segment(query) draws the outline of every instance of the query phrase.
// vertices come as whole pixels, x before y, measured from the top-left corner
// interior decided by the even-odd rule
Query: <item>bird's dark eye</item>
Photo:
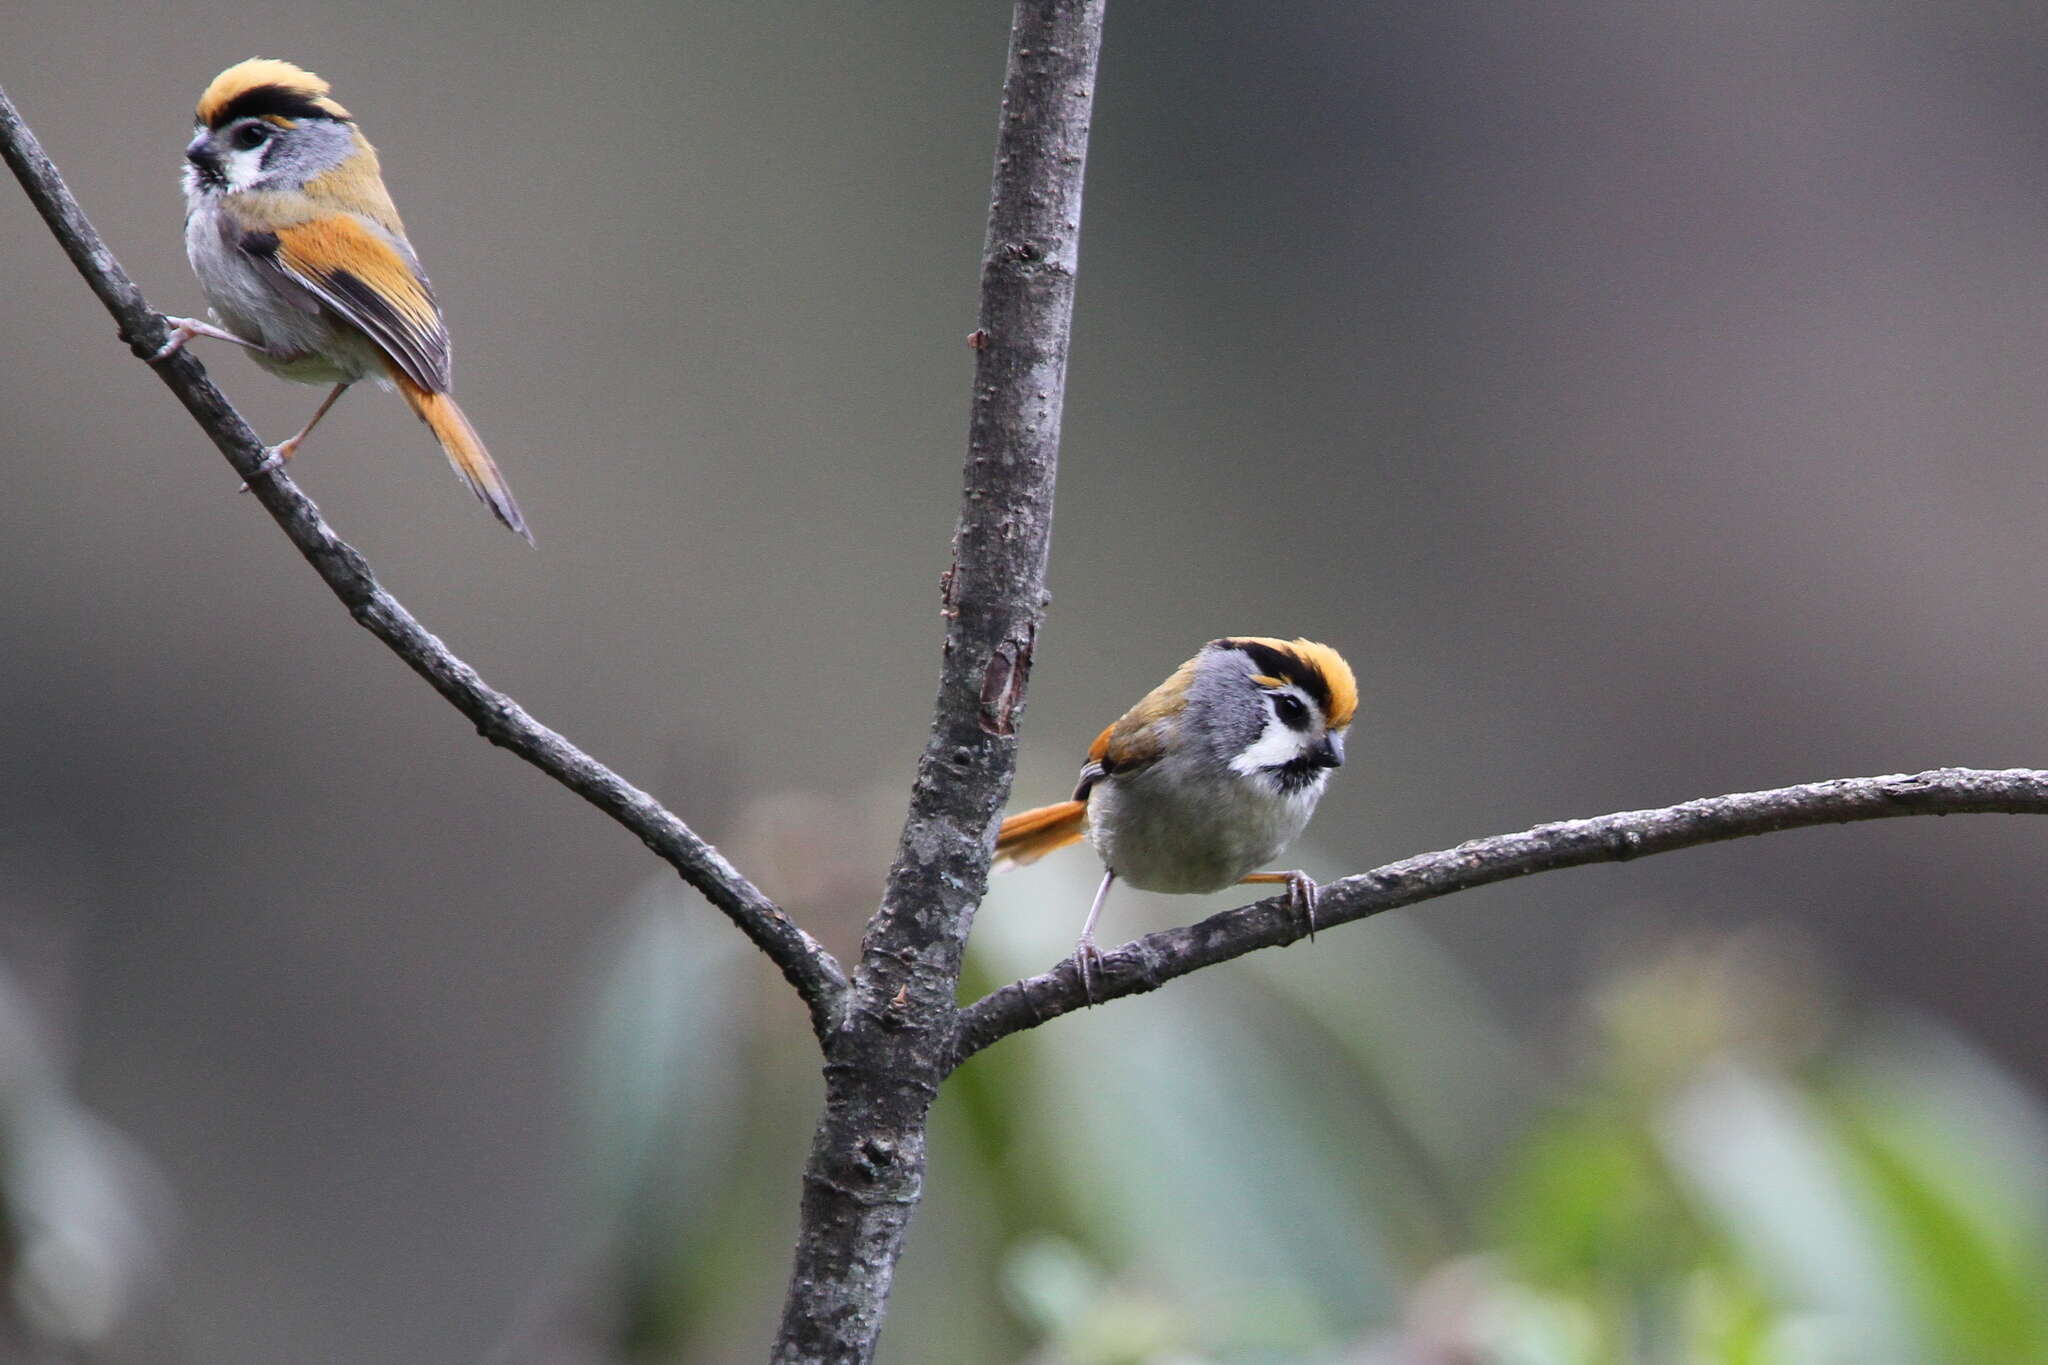
[[[1291,693],[1275,693],[1271,695],[1275,715],[1288,727],[1294,729],[1302,729],[1306,727],[1309,717],[1308,709],[1300,699]]]
[[[251,123],[238,128],[233,135],[233,142],[236,147],[244,150],[253,149],[260,146],[270,138],[270,130],[268,126],[260,123]]]

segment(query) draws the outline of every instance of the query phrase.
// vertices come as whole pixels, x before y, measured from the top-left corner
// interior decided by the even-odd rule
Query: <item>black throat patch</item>
[[[1258,770],[1270,775],[1284,794],[1293,795],[1320,784],[1328,772],[1327,767],[1305,754],[1281,764],[1266,767]]]

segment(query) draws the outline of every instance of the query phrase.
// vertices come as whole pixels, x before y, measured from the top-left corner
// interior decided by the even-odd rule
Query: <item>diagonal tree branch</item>
[[[255,479],[265,447],[187,349],[154,366],[157,371],[327,585],[356,619],[475,724],[483,737],[521,757],[625,826],[727,916],[772,960],[806,1003],[821,1040],[837,1025],[848,986],[839,963],[688,826],[649,796],[536,720],[508,696],[491,688],[378,584],[363,557],[330,529],[315,506],[282,471]],[[0,88],[0,153],[137,356],[151,356],[168,337],[162,318],[146,301],[93,228],[4,90]]]
[[[1420,855],[1326,885],[1317,909],[1318,925],[1326,928],[1488,884],[1562,868],[1612,862],[1794,828],[1910,816],[1973,813],[2048,814],[2048,770],[1943,768],[1924,772],[1827,781],[1771,790],[1698,799],[1675,806],[1539,825],[1527,831],[1472,840],[1448,850]],[[1260,949],[1290,944],[1304,936],[1305,925],[1282,896],[1211,916],[1197,923],[1147,935],[1107,952],[1091,979],[1096,1001],[1154,991],[1168,981]],[[1071,962],[1052,971],[1003,986],[960,1012],[951,1060],[954,1067],[1002,1038],[1086,1006],[1087,1000]]]
[[[781,1363],[870,1361],[910,1218],[922,1193],[927,1113],[945,1071],[965,941],[985,885],[998,819],[1014,773],[1017,723],[1044,605],[1054,486],[1078,252],[1082,183],[1104,9],[1103,0],[1015,0],[982,271],[979,323],[970,340],[976,360],[962,508],[941,600],[947,630],[932,732],[922,755],[895,864],[866,936],[844,1025],[827,1043],[826,1104],[806,1170],[795,1264],[773,1360]]]

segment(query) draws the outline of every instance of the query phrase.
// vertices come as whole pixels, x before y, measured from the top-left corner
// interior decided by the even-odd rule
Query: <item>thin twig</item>
[[[967,934],[985,885],[996,827],[1014,772],[1017,725],[1044,603],[1054,484],[1078,253],[1082,184],[1104,0],[1016,0],[983,260],[979,322],[970,339],[976,362],[962,510],[942,591],[945,643],[932,732],[922,756],[896,861],[867,932],[844,1026],[827,1044],[826,1103],[806,1172],[795,1264],[773,1360],[781,1364],[870,1361],[906,1229],[922,1192],[926,1118],[951,1046],[956,991]]]
[[[844,972],[830,953],[797,926],[718,852],[660,804],[532,717],[510,697],[489,687],[376,582],[364,558],[331,531],[315,506],[282,471],[256,478],[265,447],[186,348],[154,367],[309,562],[353,616],[471,720],[486,739],[523,758],[617,820],[731,919],[778,967],[804,1000],[821,1039],[836,1026],[848,987]],[[116,320],[122,337],[140,357],[152,356],[168,337],[161,314],[151,308],[96,232],[4,90],[0,90],[0,152],[85,280]]]
[[[1676,806],[1540,825],[1524,832],[1477,839],[1448,850],[1420,855],[1327,885],[1318,904],[1317,925],[1327,928],[1483,885],[1566,867],[1612,862],[1781,830],[1906,816],[1975,813],[2048,814],[2048,770],[1944,768],[1919,773],[1845,779],[1693,800]],[[1134,940],[1104,954],[1101,967],[1090,974],[1095,1001],[1153,991],[1174,978],[1265,948],[1286,945],[1304,937],[1305,925],[1284,897],[1276,897]],[[959,1012],[953,1066],[1003,1038],[1085,1006],[1089,1002],[1070,962],[1051,971],[1004,986]]]

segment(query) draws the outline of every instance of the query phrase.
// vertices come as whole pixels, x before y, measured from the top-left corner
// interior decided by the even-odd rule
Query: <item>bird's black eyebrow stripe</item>
[[[1249,656],[1260,673],[1285,679],[1300,687],[1326,715],[1332,702],[1328,682],[1319,669],[1308,663],[1291,650],[1281,650],[1254,640],[1227,638],[1217,642],[1221,647],[1239,649]]]
[[[256,86],[240,93],[218,110],[209,124],[210,128],[217,130],[239,119],[253,117],[278,116],[295,119],[325,119],[342,122],[332,109],[317,102],[316,97],[302,90],[274,84]]]

